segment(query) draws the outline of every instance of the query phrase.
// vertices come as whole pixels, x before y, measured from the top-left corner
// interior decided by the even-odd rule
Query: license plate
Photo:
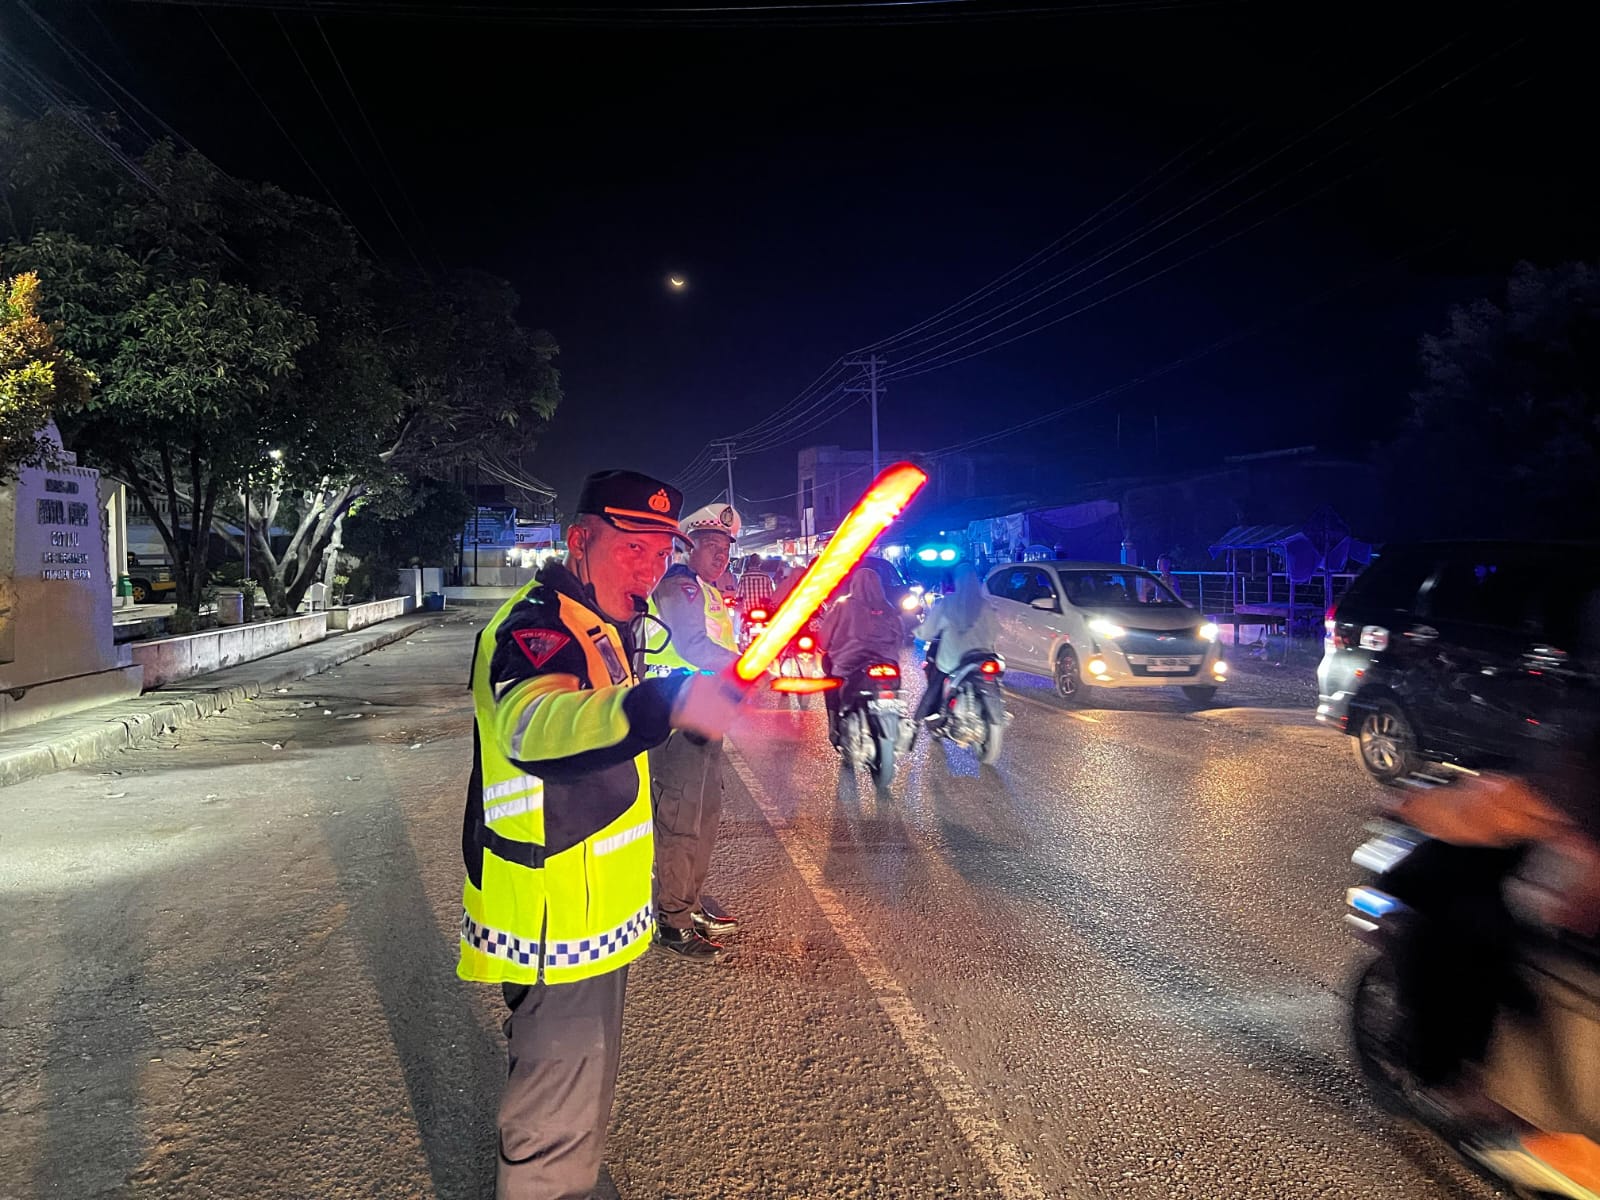
[[[1165,657],[1151,657],[1147,663],[1147,669],[1153,672],[1183,672],[1191,669],[1191,664],[1183,658]]]

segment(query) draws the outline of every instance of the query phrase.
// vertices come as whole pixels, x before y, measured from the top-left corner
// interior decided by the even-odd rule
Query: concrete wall
[[[413,601],[414,607],[420,607],[424,590],[422,585],[423,577],[423,569],[418,567],[399,568],[396,595],[409,598]]]
[[[447,587],[443,590],[448,604],[466,604],[489,605],[497,607],[516,593],[520,589],[511,587],[466,586],[462,587]]]
[[[537,573],[537,567],[516,567],[500,565],[492,566],[485,564],[475,568],[469,559],[463,569],[463,584],[467,586],[516,589],[532,581]]]
[[[399,596],[345,607],[336,607],[327,611],[329,629],[349,631],[360,629],[375,623],[404,615],[413,611],[417,606],[411,596]]]
[[[262,658],[323,639],[327,634],[329,613],[320,612],[283,619],[131,644],[133,662],[144,668],[143,685],[148,690],[199,674]]]

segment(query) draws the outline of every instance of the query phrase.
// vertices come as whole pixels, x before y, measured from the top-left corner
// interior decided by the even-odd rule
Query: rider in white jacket
[[[928,645],[927,673],[928,685],[915,715],[918,721],[932,717],[946,676],[955,670],[967,653],[974,651],[994,651],[998,632],[997,622],[986,601],[976,570],[969,563],[961,563],[954,570],[955,591],[933,606],[930,616],[918,632],[918,637]]]

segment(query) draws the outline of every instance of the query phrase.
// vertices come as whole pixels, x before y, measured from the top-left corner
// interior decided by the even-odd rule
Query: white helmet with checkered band
[[[722,533],[734,541],[739,535],[742,523],[740,516],[731,505],[715,503],[697,510],[681,520],[683,532],[691,536],[697,533],[712,532]]]

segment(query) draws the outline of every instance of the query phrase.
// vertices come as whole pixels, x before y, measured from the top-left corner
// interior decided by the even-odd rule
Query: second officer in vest
[[[701,895],[717,835],[722,805],[722,742],[675,733],[650,753],[655,810],[656,863],[655,868],[656,940],[687,958],[709,961],[722,952],[721,940],[737,932],[738,922],[724,911],[707,911]],[[733,621],[715,582],[726,570],[741,521],[733,507],[716,503],[687,516],[682,524],[693,544],[687,564],[671,567],[655,590],[652,604],[672,634],[664,651],[647,658],[650,675],[699,671],[722,672],[738,659]]]

